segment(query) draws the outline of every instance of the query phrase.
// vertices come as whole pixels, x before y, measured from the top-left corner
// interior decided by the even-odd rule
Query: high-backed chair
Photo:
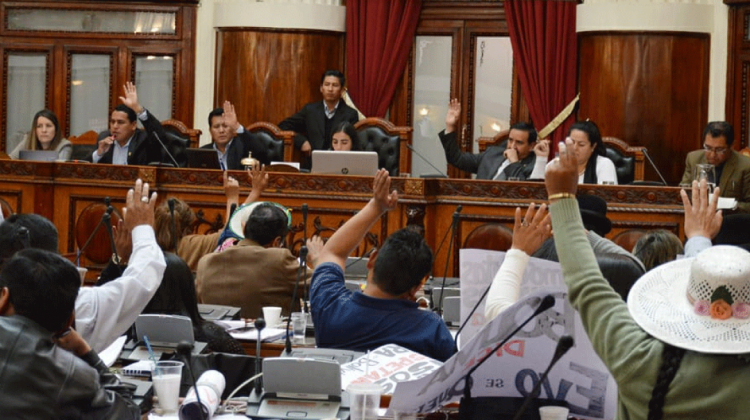
[[[502,143],[508,139],[509,134],[509,130],[505,130],[498,132],[494,137],[481,137],[477,139],[478,145],[478,149],[480,153],[485,151],[488,147],[502,144]]]
[[[71,160],[91,161],[93,152],[97,146],[97,141],[98,133],[92,130],[90,130],[78,136],[71,136],[68,140],[73,144],[71,156]]]
[[[512,246],[513,233],[510,229],[500,224],[494,223],[487,223],[477,227],[469,233],[464,241],[462,248],[466,248],[481,249],[499,251],[507,251]]]
[[[644,181],[644,155],[641,147],[632,147],[623,141],[613,137],[602,137],[606,148],[606,155],[614,164],[616,169],[618,180],[618,184],[629,184],[635,181]]]
[[[645,230],[639,229],[628,229],[619,233],[611,239],[613,242],[629,252],[631,252],[640,238],[647,233]]]
[[[257,122],[245,128],[252,138],[252,141],[261,143],[268,152],[267,157],[269,162],[276,161],[293,162],[293,141],[295,133],[292,131],[282,131],[277,125],[266,122]]]
[[[361,120],[354,125],[359,135],[358,144],[359,150],[366,151],[374,151],[378,153],[378,167],[388,169],[390,176],[399,176],[402,172],[407,173],[411,171],[411,154],[406,145],[411,143],[411,137],[413,129],[410,127],[399,127],[395,126],[390,122],[381,118],[373,117]]]
[[[178,120],[171,119],[160,122],[168,135],[172,134],[183,140],[189,148],[195,148],[199,147],[200,138],[202,131],[198,129],[190,129],[182,122]]]

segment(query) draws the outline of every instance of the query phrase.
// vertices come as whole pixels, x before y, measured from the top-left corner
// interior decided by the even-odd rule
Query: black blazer
[[[146,111],[147,115],[146,121],[140,121],[146,130],[136,129],[130,142],[128,150],[128,157],[127,161],[128,165],[147,165],[152,162],[159,162],[172,164],[171,159],[166,154],[154,135],[155,132],[166,146],[170,148],[170,142],[162,125],[150,112]],[[98,163],[112,164],[114,145],[102,156]],[[97,141],[97,148],[98,142],[111,135],[108,129],[99,134]]]
[[[234,137],[226,152],[227,154],[227,170],[244,170],[244,165],[241,164],[241,160],[247,157],[249,152],[252,152],[252,156],[262,164],[266,165],[270,164],[267,151],[260,143],[254,142],[249,132],[246,130]],[[203,149],[213,149],[213,142],[200,147]]]
[[[492,146],[483,152],[478,154],[460,151],[457,142],[457,136],[455,131],[447,134],[441,130],[439,137],[444,149],[446,157],[448,163],[464,171],[477,174],[477,179],[485,179],[492,180],[497,172],[502,163],[506,160],[504,153],[507,146],[507,140],[498,146]],[[536,161],[536,154],[532,151],[527,157],[522,160],[508,165],[503,171],[507,179],[511,177],[517,177],[523,180],[528,179],[532,172]]]
[[[280,129],[294,131],[299,134],[294,141],[295,148],[300,149],[306,140],[309,141],[313,150],[327,150],[331,148],[331,140],[330,135],[326,137],[325,128],[325,118],[324,101],[320,101],[309,103],[303,107],[300,111],[278,124]],[[357,111],[347,105],[342,98],[331,121],[331,130],[340,123],[346,121],[355,124],[359,118]]]

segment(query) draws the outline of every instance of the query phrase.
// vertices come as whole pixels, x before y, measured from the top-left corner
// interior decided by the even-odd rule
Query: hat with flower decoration
[[[633,285],[628,296],[628,308],[635,321],[649,334],[676,347],[703,353],[722,354],[735,354],[750,353],[750,253],[738,247],[730,246],[714,246],[700,253],[697,257],[678,260],[660,266],[648,272]]]

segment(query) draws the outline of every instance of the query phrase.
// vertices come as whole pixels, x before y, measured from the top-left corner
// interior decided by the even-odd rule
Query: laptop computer
[[[378,167],[378,157],[376,152],[368,151],[332,151],[314,150],[312,153],[312,164],[311,173],[320,174],[373,176],[377,173]]]
[[[192,323],[189,317],[177,315],[143,314],[136,319],[135,328],[138,339],[126,344],[121,355],[121,359],[128,360],[146,360],[150,358],[149,350],[145,344],[143,337],[147,336],[155,356],[158,360],[163,353],[175,352],[178,344],[184,341],[193,346],[192,354],[200,354],[205,348],[208,343],[195,342]]]
[[[19,152],[19,160],[36,161],[54,161],[58,159],[58,152],[54,150],[23,150]]]
[[[211,149],[191,148],[186,148],[185,152],[187,159],[187,168],[214,169],[221,169],[221,167],[218,158],[217,151],[212,148]]]

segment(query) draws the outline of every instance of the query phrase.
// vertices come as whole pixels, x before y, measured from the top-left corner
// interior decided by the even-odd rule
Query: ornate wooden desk
[[[197,213],[206,226],[200,230],[220,228],[224,223],[225,202],[222,171],[129,166],[0,160],[0,204],[5,212],[33,212],[49,217],[59,229],[60,252],[73,254],[86,238],[75,240],[76,226],[84,222],[95,225],[99,220],[86,220],[86,209],[93,205],[100,205],[105,197],[111,197],[112,203],[118,210],[122,208],[127,191],[139,176],[157,191],[160,203],[172,196],[184,199]],[[447,242],[435,258],[435,273],[442,275],[448,258],[448,274],[457,275],[458,250],[466,237],[474,228],[489,222],[502,223],[512,228],[515,207],[544,202],[547,195],[543,183],[447,179],[394,178],[392,185],[401,195],[398,209],[383,216],[363,242],[357,252],[363,254],[394,230],[411,225],[423,230],[426,239],[434,251],[451,225],[453,212],[460,203],[463,207],[450,257]],[[372,178],[366,177],[317,175],[293,173],[271,173],[269,185],[262,198],[293,208],[293,225],[288,243],[296,250],[303,243],[301,204],[306,203],[309,208],[307,235],[318,233],[326,237],[365,205],[370,198]],[[581,185],[578,192],[594,194],[608,202],[608,217],[612,220],[613,228],[609,238],[626,229],[667,229],[683,237],[683,212],[678,187],[622,186]],[[242,201],[250,189],[246,174],[235,170],[230,174],[240,180]],[[108,241],[105,235],[100,245],[108,249]]]

